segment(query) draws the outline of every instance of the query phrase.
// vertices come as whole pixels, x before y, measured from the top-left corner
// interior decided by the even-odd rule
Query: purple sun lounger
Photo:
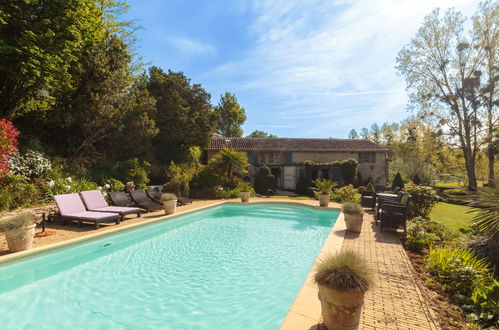
[[[83,221],[95,223],[95,229],[98,229],[101,222],[114,222],[119,225],[121,216],[117,213],[109,213],[103,212],[87,211],[83,202],[78,194],[74,193],[70,194],[54,195],[54,199],[59,211],[63,224],[65,224],[67,220],[72,221],[78,221],[81,227]]]
[[[80,192],[80,195],[88,211],[94,211],[110,213],[118,213],[121,217],[121,221],[125,220],[125,215],[130,214],[136,214],[138,218],[142,215],[139,208],[133,207],[109,206],[107,202],[102,194],[99,190],[92,190]]]

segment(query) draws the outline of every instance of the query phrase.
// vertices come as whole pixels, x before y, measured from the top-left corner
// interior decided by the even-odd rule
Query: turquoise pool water
[[[6,265],[0,267],[0,315],[2,329],[261,329],[278,329],[336,220],[338,212],[316,210],[300,206],[275,204],[233,205],[228,204],[181,216],[172,220],[153,224],[123,233]]]

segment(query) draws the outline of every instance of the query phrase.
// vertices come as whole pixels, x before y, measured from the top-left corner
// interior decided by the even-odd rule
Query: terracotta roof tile
[[[208,151],[217,151],[226,147],[240,151],[315,151],[319,152],[340,151],[377,151],[382,152],[388,150],[371,141],[362,139],[330,139],[308,138],[258,138],[236,137],[213,137],[208,147]]]

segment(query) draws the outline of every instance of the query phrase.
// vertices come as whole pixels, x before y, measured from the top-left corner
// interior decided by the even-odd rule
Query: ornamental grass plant
[[[28,226],[34,224],[36,220],[31,211],[25,211],[20,213],[5,217],[0,220],[0,231],[4,232],[14,230],[21,229]]]
[[[372,285],[372,274],[365,260],[356,253],[354,251],[346,250],[333,255],[327,256],[318,263],[315,279],[316,283],[338,291],[357,292],[366,292]]]

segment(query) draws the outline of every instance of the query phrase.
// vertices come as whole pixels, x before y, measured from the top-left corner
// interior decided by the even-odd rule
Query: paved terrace
[[[337,225],[326,241],[320,254],[333,252],[343,249],[350,249],[356,251],[367,260],[374,274],[374,288],[366,293],[365,302],[362,314],[360,329],[438,329],[430,308],[423,299],[419,289],[420,281],[414,272],[395,232],[386,231],[381,235],[374,225],[372,214],[365,214],[363,228],[360,234],[346,232],[343,218],[341,214]],[[281,328],[286,330],[290,329],[317,329],[321,319],[321,311],[317,288],[313,281],[313,269],[312,269],[290,310]],[[75,225],[62,226],[57,224],[47,224],[47,230],[56,230],[55,235],[34,239],[34,248],[45,246],[99,233],[112,231],[116,229],[153,221],[160,216],[164,216],[163,212],[147,213],[139,219],[129,216],[129,220],[123,222],[119,225],[109,224],[103,224],[100,230],[93,230],[93,225],[89,224],[82,227]],[[218,200],[197,200],[193,204],[177,208],[177,214],[222,202]],[[252,198],[250,202],[268,202],[272,201],[287,202],[294,202],[317,206],[319,202],[310,200],[293,200],[273,198]],[[8,253],[5,239],[1,234],[0,239],[0,256]],[[340,207],[336,204],[330,204],[331,207]]]

